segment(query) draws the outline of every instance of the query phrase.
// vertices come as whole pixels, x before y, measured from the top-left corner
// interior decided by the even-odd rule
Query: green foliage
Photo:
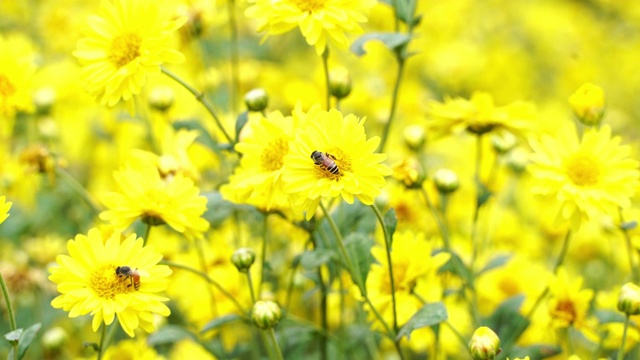
[[[441,301],[436,303],[432,303],[426,304],[412,316],[410,320],[399,330],[395,340],[399,340],[406,336],[409,340],[411,334],[414,330],[438,324],[447,320],[448,318],[448,313],[445,306]]]

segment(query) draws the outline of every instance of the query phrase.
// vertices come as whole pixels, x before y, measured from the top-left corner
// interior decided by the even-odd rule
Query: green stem
[[[143,248],[148,243],[148,239],[150,235],[150,232],[152,227],[151,223],[147,223],[147,226],[144,237],[143,238]]]
[[[205,273],[201,271],[192,268],[188,266],[177,263],[170,261],[165,260],[161,260],[159,264],[167,265],[171,267],[182,269],[190,272],[201,277],[205,280],[210,284],[217,288],[223,295],[233,302],[238,309],[242,314],[246,314],[247,310],[237,301],[235,297],[225,290],[219,283],[212,279]]]
[[[391,244],[392,240],[390,235],[386,226],[382,215],[374,204],[370,206],[374,212],[382,228],[384,236],[386,255],[388,264],[390,285],[391,287],[392,304],[393,316],[393,325],[394,333],[397,333],[398,329],[397,314],[397,306],[395,294],[395,281],[393,271],[393,267],[391,255]]]
[[[633,253],[633,248],[630,235],[627,229],[621,226],[622,231],[625,239],[627,250],[629,264],[633,282],[637,284],[640,280],[640,276],[638,274],[638,268],[635,263]],[[622,210],[623,209],[619,208],[619,213],[620,223],[622,226],[625,222]]]
[[[204,241],[201,239],[195,239],[195,247],[198,257],[200,264],[201,270],[203,274],[208,274],[208,264],[205,256],[204,245]],[[210,307],[211,305],[211,312],[215,317],[218,313],[217,303],[214,291],[211,287],[207,287],[211,300]]]
[[[405,60],[403,56],[399,50],[396,53],[396,58],[398,63],[398,67],[396,76],[396,80],[393,91],[389,116],[383,130],[381,137],[380,148],[379,152],[383,153],[390,130],[391,125],[395,116],[397,106],[400,84],[401,86],[403,71],[404,73]]]
[[[205,98],[204,93],[200,92],[176,75],[170,71],[163,67],[161,67],[161,71],[177,82],[194,95],[197,101],[199,101],[206,109],[213,118],[217,126],[229,143],[230,144],[235,144],[231,137],[224,128],[211,103]]]
[[[625,319],[623,331],[622,338],[619,350],[617,356],[617,360],[623,360],[625,352],[625,350],[627,334],[628,329],[630,320],[630,316],[627,314],[625,317]]]
[[[281,351],[276,337],[275,330],[271,327],[268,331],[270,337],[273,344],[274,350],[275,348],[276,358],[279,360],[284,360],[284,358]]]
[[[473,217],[471,238],[472,244],[472,255],[470,265],[471,272],[474,270],[474,265],[478,255],[479,250],[478,249],[479,246],[477,237],[478,227],[479,212],[482,205],[481,200],[481,196],[484,196],[483,191],[483,185],[480,177],[482,157],[482,135],[477,135],[476,140],[476,150],[475,171],[474,180],[475,178],[477,192],[476,197],[476,202]]]
[[[328,360],[327,353],[327,347],[328,341],[327,334],[329,333],[328,322],[328,312],[327,291],[327,287],[323,280],[322,271],[322,266],[319,266],[317,270],[319,286],[320,288],[320,316],[321,324],[323,331],[320,337],[320,359],[324,360]]]
[[[428,193],[424,187],[420,187],[421,192],[430,211],[431,211],[432,215],[435,220],[444,243],[445,248],[448,252],[452,252],[451,251],[450,237],[446,226],[443,220],[432,202]]]
[[[0,286],[2,290],[6,305],[9,318],[11,331],[16,331],[17,327],[14,310],[12,306],[11,300],[9,294],[8,287],[1,273],[0,274]],[[10,341],[13,349],[14,358],[18,360],[18,340],[14,341]]]
[[[108,344],[106,335],[107,333],[107,325],[103,323],[102,326],[100,343],[99,348],[99,352],[97,358],[97,360],[101,360],[104,354]]]
[[[230,93],[231,108],[235,114],[237,111],[237,99],[240,87],[239,78],[239,66],[238,35],[236,14],[235,7],[235,0],[229,0],[228,3],[229,20],[230,34],[230,45],[231,75],[232,79]]]
[[[256,301],[256,298],[252,283],[252,280],[250,271],[246,271],[247,280],[248,282],[248,286],[250,291],[252,302],[253,303],[257,302]]]
[[[573,341],[571,333],[571,328],[570,326],[566,328],[565,329],[565,335],[566,337],[568,354],[574,354],[574,348]]]
[[[79,183],[74,177],[61,167],[57,166],[55,168],[55,172],[57,176],[79,194],[81,198],[85,201],[94,212],[97,213],[101,212],[100,208],[92,198],[92,197],[82,184]]]
[[[329,69],[328,65],[329,49],[327,45],[322,55],[322,60],[324,72],[326,87],[326,106],[327,112],[330,108],[330,101],[331,97],[330,86]]]
[[[268,213],[264,213],[263,225],[261,257],[261,273],[260,282],[258,290],[260,293],[261,291],[265,276],[265,267],[267,247],[268,227]]]

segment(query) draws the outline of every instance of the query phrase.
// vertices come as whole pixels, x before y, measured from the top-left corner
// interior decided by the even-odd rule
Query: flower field
[[[30,0],[0,2],[0,334],[1,359],[477,359],[640,359],[640,198],[640,103],[634,98],[640,91],[640,6],[633,1],[583,0],[481,1],[371,0]]]

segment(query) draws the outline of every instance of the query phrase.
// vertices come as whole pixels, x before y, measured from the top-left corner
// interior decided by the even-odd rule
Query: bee
[[[322,166],[328,170],[331,174],[338,175],[339,173],[339,169],[335,162],[335,158],[332,154],[324,153],[315,150],[311,153],[311,157],[316,165]]]
[[[140,286],[140,276],[137,270],[135,270],[128,266],[118,266],[115,271],[117,276],[121,278],[129,279],[130,283],[128,287],[134,286],[135,290],[139,290]]]

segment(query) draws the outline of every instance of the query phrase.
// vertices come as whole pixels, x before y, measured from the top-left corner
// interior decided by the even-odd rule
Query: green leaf
[[[413,17],[413,15],[415,12],[415,0],[395,0],[396,6],[396,12],[398,19],[402,21],[406,24],[412,23],[412,27],[418,25],[421,20],[421,16]],[[394,2],[393,0],[379,0],[382,2],[389,5],[393,8]]]
[[[561,353],[562,349],[558,346],[546,344],[536,344],[531,346],[523,347],[514,347],[510,354],[508,354],[509,358],[524,358],[528,355],[530,359],[543,359],[557,355]]]
[[[235,138],[236,144],[239,140],[239,137],[240,133],[244,127],[247,123],[249,118],[248,117],[248,111],[243,111],[238,117],[235,124]]]
[[[412,316],[410,320],[400,329],[395,339],[399,341],[402,337],[407,336],[407,339],[410,339],[410,335],[414,330],[438,324],[448,319],[448,314],[445,306],[442,302],[432,303],[426,304]]]
[[[438,273],[450,272],[458,276],[462,279],[465,284],[471,284],[472,272],[466,266],[461,259],[457,253],[451,251],[451,258],[439,269]]]
[[[365,289],[366,281],[371,264],[375,261],[371,253],[371,249],[375,242],[367,236],[361,233],[350,233],[345,239],[345,245],[348,255],[350,256],[353,267],[352,279],[361,289]]]
[[[313,250],[304,252],[301,256],[300,263],[305,269],[310,270],[316,269],[318,267],[327,263],[332,260],[337,258],[336,254],[333,250],[318,248]]]
[[[408,43],[412,39],[408,34],[394,33],[372,32],[371,33],[367,33],[361,36],[352,43],[350,49],[355,55],[360,56],[364,55],[366,52],[364,49],[364,44],[371,40],[377,40],[382,42],[388,49],[393,51],[402,46]]]
[[[19,341],[18,348],[18,358],[22,360],[27,350],[35,338],[37,334],[41,327],[41,323],[36,323],[25,330],[22,334]]]
[[[20,338],[22,333],[23,333],[23,329],[21,328],[19,328],[4,335],[5,339],[10,342],[14,342],[19,341]]]
[[[242,320],[242,316],[235,314],[227,314],[229,315],[222,316],[217,318],[210,321],[204,326],[200,332],[201,334],[219,327],[228,323],[234,322],[235,321]]]
[[[397,217],[394,209],[390,208],[387,212],[384,217],[384,223],[386,228],[389,235],[389,247],[391,247],[392,240],[397,224]]]
[[[482,326],[487,326],[495,331],[500,339],[505,339],[509,338],[518,339],[521,334],[525,331],[530,322],[524,316],[520,314],[520,309],[524,300],[524,295],[516,295],[502,302],[492,314],[482,322]]]
[[[147,339],[147,343],[149,346],[153,346],[165,344],[172,344],[180,340],[187,338],[194,340],[196,340],[196,336],[182,327],[174,325],[166,325],[155,332],[149,335]]]
[[[83,346],[85,349],[88,348],[92,348],[95,352],[99,352],[100,350],[100,345],[94,342],[83,342]]]
[[[509,255],[500,255],[495,257],[486,264],[484,268],[479,271],[476,275],[477,276],[478,276],[486,272],[495,268],[500,267],[507,263],[510,259],[513,256]]]
[[[627,231],[628,230],[632,230],[636,228],[638,223],[637,221],[633,220],[631,221],[627,221],[620,224],[620,228],[623,230]]]
[[[194,119],[192,120],[181,120],[173,122],[172,124],[175,130],[185,129],[190,130],[198,130],[199,134],[196,141],[215,152],[219,151],[220,149],[216,140],[212,138],[208,131],[202,124],[200,121]]]
[[[599,309],[594,311],[594,314],[598,320],[600,324],[613,323],[623,323],[625,320],[625,315],[617,311],[611,310]]]

